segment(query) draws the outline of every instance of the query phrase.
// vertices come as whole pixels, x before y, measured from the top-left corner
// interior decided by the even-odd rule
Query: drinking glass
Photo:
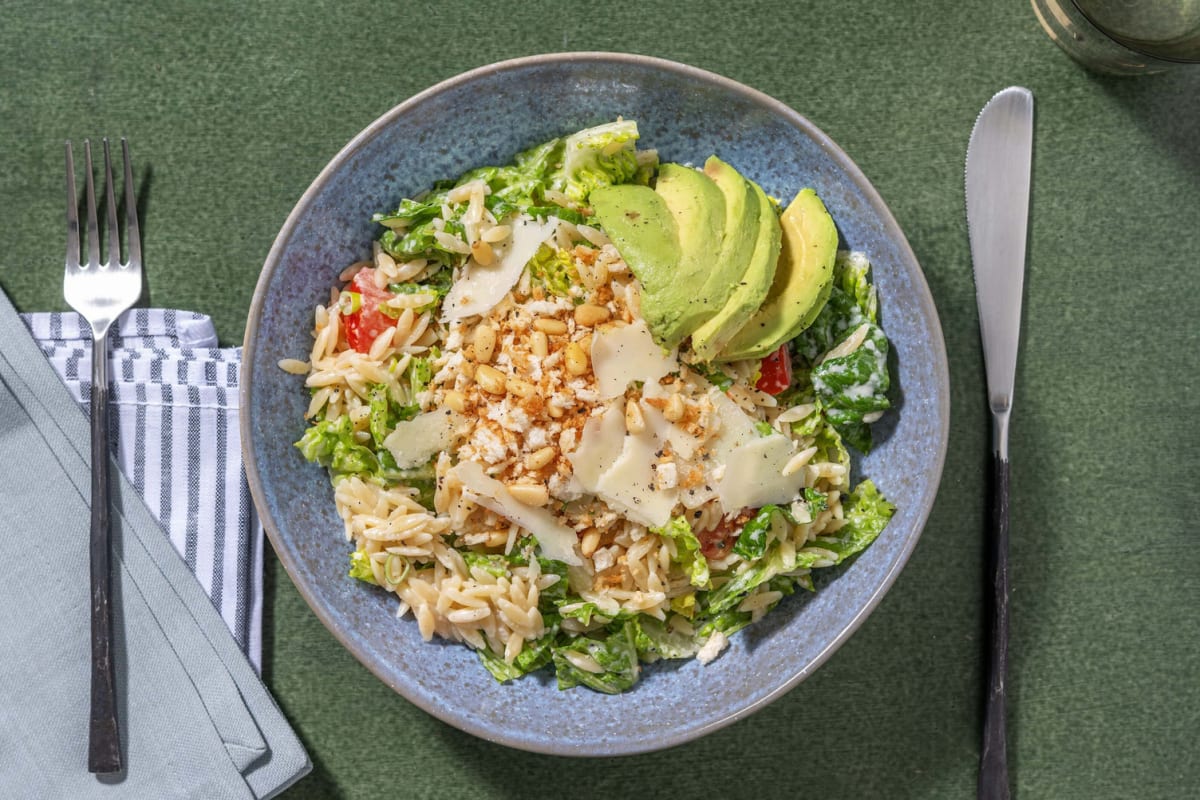
[[[1031,0],[1036,15],[1051,38],[1072,57],[1090,69],[1111,74],[1134,75],[1161,72],[1178,65],[1200,63],[1200,0]]]

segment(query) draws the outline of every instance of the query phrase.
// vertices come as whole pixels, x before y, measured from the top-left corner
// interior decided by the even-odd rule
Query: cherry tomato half
[[[387,328],[395,325],[397,320],[378,310],[380,303],[392,297],[391,292],[377,287],[374,282],[374,269],[368,268],[359,271],[345,290],[357,293],[361,296],[361,306],[351,314],[343,314],[342,319],[348,343],[353,349],[361,353],[367,353],[375,339]]]
[[[789,351],[786,342],[762,360],[760,368],[761,376],[756,384],[757,389],[772,395],[777,395],[788,389],[792,382],[793,378]]]

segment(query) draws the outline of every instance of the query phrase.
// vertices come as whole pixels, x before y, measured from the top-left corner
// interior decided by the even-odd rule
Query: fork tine
[[[105,198],[107,217],[107,230],[106,234],[108,257],[107,263],[111,267],[117,267],[120,262],[120,238],[114,194],[109,142],[107,137],[102,139],[103,145],[105,189]]]
[[[90,140],[85,140],[85,179],[87,214],[87,236],[88,266],[100,266],[98,223],[93,176],[93,163],[91,151]]]
[[[72,146],[71,141],[66,141],[65,146],[67,204],[66,219],[68,231],[67,236],[66,266],[70,268],[79,266],[79,243],[78,197],[76,191]]]
[[[127,251],[129,265],[140,268],[141,260],[140,237],[133,177],[131,162],[127,140],[123,136],[121,141],[124,164],[124,199],[126,219]]]

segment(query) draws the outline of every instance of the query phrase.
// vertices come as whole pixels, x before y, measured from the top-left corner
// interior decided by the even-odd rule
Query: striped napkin
[[[248,492],[241,455],[238,410],[240,348],[219,348],[211,318],[194,312],[138,308],[125,313],[110,333],[110,425],[120,467],[169,535],[173,545],[214,604],[238,644],[257,670],[261,671],[261,637],[263,533]],[[91,390],[91,331],[78,313],[24,313],[20,317],[75,400],[87,409]]]

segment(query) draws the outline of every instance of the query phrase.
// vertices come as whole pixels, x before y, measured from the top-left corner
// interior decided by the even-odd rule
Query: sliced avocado
[[[714,300],[707,292],[696,290],[707,284],[717,272],[726,221],[725,195],[715,182],[702,172],[679,164],[664,164],[659,169],[655,190],[674,216],[679,236],[680,259],[671,293],[655,298],[644,298],[643,302],[667,303],[670,307],[662,312],[676,319],[669,327],[659,332],[667,348],[676,346],[720,309],[726,298]]]
[[[729,342],[718,358],[723,361],[762,357],[796,336],[810,325],[824,306],[831,292],[833,267],[838,243],[838,234],[832,218],[813,189],[807,188],[800,191],[781,216],[782,244],[776,275],[767,300],[759,310]]]
[[[752,187],[735,169],[715,156],[711,156],[704,165],[704,171],[720,188],[725,198],[725,223],[720,253],[715,267],[700,292],[718,309],[723,307],[748,267],[755,247],[758,222],[759,207]]]
[[[754,248],[749,265],[722,308],[712,318],[693,333],[691,341],[693,350],[705,361],[714,361],[726,344],[758,310],[770,290],[775,275],[781,244],[781,230],[779,221],[762,189],[751,181],[747,181],[754,192],[758,210],[758,222]]]
[[[595,188],[588,197],[597,221],[640,282],[642,290],[641,311],[651,332],[660,343],[668,346],[671,335],[678,327],[681,309],[675,298],[679,291],[677,276],[681,257],[680,242],[675,218],[662,198],[650,187],[632,184]]]

